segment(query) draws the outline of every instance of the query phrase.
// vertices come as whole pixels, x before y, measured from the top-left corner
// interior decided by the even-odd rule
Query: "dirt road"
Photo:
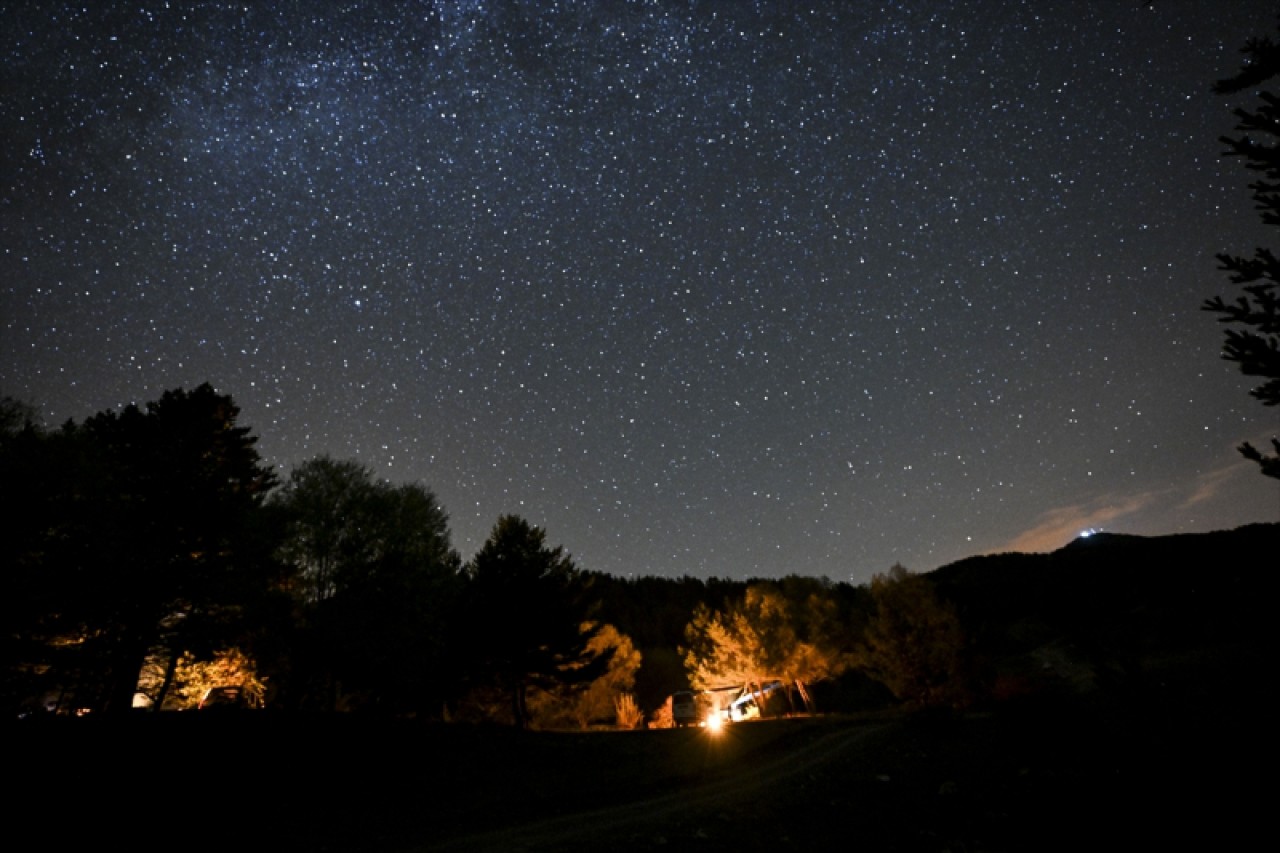
[[[758,748],[743,760],[726,760],[706,774],[679,785],[678,789],[652,797],[459,838],[444,843],[423,845],[422,850],[460,852],[471,851],[516,850],[528,851],[649,850],[659,846],[675,849],[722,849],[731,840],[735,851],[774,848],[775,843],[789,841],[787,825],[759,826],[759,819],[769,803],[790,799],[791,792],[802,790],[821,776],[824,768],[847,762],[857,751],[884,734],[889,725],[816,726],[809,722],[776,721],[742,725],[718,735],[704,731],[695,733],[701,741],[690,745],[712,756],[720,745],[715,738],[747,738],[771,726],[807,726],[785,738],[773,732],[781,748]]]

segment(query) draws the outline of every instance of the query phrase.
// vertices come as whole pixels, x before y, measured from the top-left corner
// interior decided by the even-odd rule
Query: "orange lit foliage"
[[[859,652],[861,668],[885,685],[898,698],[916,707],[956,706],[965,704],[968,691],[965,662],[966,646],[963,630],[953,607],[938,597],[928,579],[896,564],[887,575],[876,575],[869,588],[875,608]]]
[[[180,658],[175,676],[178,686],[177,691],[185,707],[195,707],[210,688],[224,686],[241,686],[255,706],[262,706],[265,696],[265,685],[257,676],[255,662],[237,648],[219,651],[213,660],[197,661],[189,652]]]
[[[740,600],[732,603],[723,611],[714,611],[700,604],[685,632],[689,646],[683,650],[690,684],[696,689],[711,689],[732,685],[760,684],[775,677],[797,687],[807,706],[813,706],[806,685],[838,674],[848,667],[849,659],[832,641],[831,623],[835,609],[830,600],[813,593],[798,601],[790,601],[776,586],[765,584],[750,584]]]
[[[242,686],[253,703],[260,706],[265,696],[265,685],[257,676],[255,662],[240,650],[233,648],[218,652],[212,660],[197,660],[189,651],[180,656],[174,672],[172,682],[164,698],[164,711],[195,709],[209,688],[224,686]],[[138,693],[151,699],[158,695],[158,688],[163,680],[167,662],[161,657],[151,657],[144,665],[138,683]]]
[[[643,722],[644,716],[631,693],[621,693],[614,699],[615,713],[615,723],[617,728],[627,730],[640,728]]]
[[[533,723],[537,728],[573,727],[585,729],[592,723],[615,718],[618,698],[634,688],[635,675],[640,666],[641,656],[628,637],[609,624],[597,626],[589,622],[582,626],[583,633],[592,635],[587,647],[588,659],[581,661],[574,661],[562,667],[568,675],[607,658],[608,668],[596,679],[583,683],[570,678],[542,689],[534,688],[529,691],[528,704]]]
[[[663,704],[653,712],[651,720],[652,727],[666,729],[675,727],[673,712],[673,696],[667,696]]]

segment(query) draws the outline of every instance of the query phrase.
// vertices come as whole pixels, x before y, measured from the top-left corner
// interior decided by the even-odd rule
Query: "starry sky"
[[[238,402],[265,459],[282,470],[321,454],[364,462],[381,479],[426,484],[448,509],[455,547],[469,558],[503,512],[524,515],[586,568],[621,575],[764,577],[798,573],[860,583],[898,563],[921,572],[976,553],[1056,549],[1089,527],[1150,536],[1280,520],[1280,488],[1234,451],[1243,439],[1267,445],[1278,417],[1247,394],[1253,383],[1220,357],[1224,328],[1198,307],[1206,297],[1233,292],[1213,255],[1267,244],[1240,165],[1219,156],[1237,104],[1209,88],[1239,68],[1245,39],[1275,32],[1277,7],[1269,2],[1021,0],[578,2],[47,2],[9,2],[0,39],[0,392],[36,405],[48,427],[208,381]]]

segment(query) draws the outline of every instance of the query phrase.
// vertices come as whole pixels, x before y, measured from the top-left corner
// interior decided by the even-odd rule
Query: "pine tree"
[[[516,515],[500,516],[487,541],[466,568],[469,598],[468,613],[470,638],[466,649],[478,680],[498,687],[509,699],[513,723],[524,729],[533,720],[527,703],[531,687],[546,690],[572,682],[587,683],[599,677],[608,667],[611,655],[597,655],[590,644],[600,626],[593,619],[595,604],[590,595],[590,578],[578,569],[562,547],[548,547],[545,532]]]
[[[1263,383],[1249,392],[1267,406],[1280,405],[1280,259],[1268,248],[1256,248],[1253,257],[1219,254],[1220,267],[1244,293],[1229,303],[1220,296],[1205,301],[1203,309],[1219,315],[1219,321],[1234,326],[1227,330],[1222,357],[1239,365],[1245,375],[1262,377]],[[1249,186],[1263,224],[1280,226],[1280,95],[1263,87],[1280,75],[1280,46],[1269,38],[1253,39],[1244,47],[1245,61],[1240,73],[1216,83],[1214,89],[1217,94],[1229,95],[1256,88],[1258,103],[1253,109],[1236,108],[1238,137],[1221,137],[1227,148],[1224,155],[1242,158],[1247,168],[1261,176]],[[1280,478],[1280,438],[1271,438],[1276,453],[1270,456],[1246,442],[1239,447],[1241,454],[1259,464],[1263,475]]]

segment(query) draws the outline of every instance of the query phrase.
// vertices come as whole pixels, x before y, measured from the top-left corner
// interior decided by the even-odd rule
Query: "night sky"
[[[1280,520],[1280,487],[1234,450],[1243,439],[1268,447],[1278,414],[1247,395],[1253,383],[1220,357],[1224,329],[1199,304],[1233,289],[1213,257],[1271,243],[1248,198],[1246,169],[1219,156],[1236,104],[1209,87],[1239,69],[1245,39],[1276,32],[1275,2],[910,0],[899,2],[145,2],[119,3],[6,2],[0,84],[0,392],[36,405],[47,427],[207,381],[237,401],[265,459],[282,469],[322,454],[365,462],[379,478],[425,483],[447,508],[457,549],[471,557],[502,512],[538,523],[585,568],[620,575],[759,577],[798,573],[860,583],[898,563],[922,572],[975,553],[1056,549],[1089,527],[1150,536]]]

